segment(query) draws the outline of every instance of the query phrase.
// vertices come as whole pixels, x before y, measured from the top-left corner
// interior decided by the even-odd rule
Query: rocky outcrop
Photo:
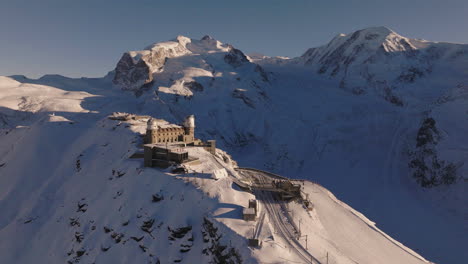
[[[240,99],[245,103],[248,107],[255,108],[255,106],[253,100],[249,98],[246,94],[246,90],[242,89],[235,89],[232,93],[232,97]]]
[[[180,36],[174,41],[164,42],[155,44],[144,49],[146,50],[126,52],[119,61],[116,68],[113,83],[125,90],[131,90],[136,91],[144,86],[153,82],[153,74],[162,71],[167,59],[185,55],[191,52],[185,47],[191,40],[185,37]]]
[[[269,79],[267,74],[264,70],[260,65],[256,65],[255,68],[255,72],[257,72],[260,76],[262,80],[262,81],[267,82],[269,82]]]
[[[185,81],[184,86],[188,88],[192,91],[198,92],[202,92],[204,89],[203,85],[202,85],[199,83],[195,81],[189,81],[191,82],[186,82]]]
[[[247,63],[249,63],[249,61],[243,52],[231,46],[228,53],[224,56],[224,61],[234,67],[238,67],[243,65]]]
[[[151,83],[153,79],[151,70],[149,66],[145,61],[141,59],[135,64],[133,57],[128,53],[124,53],[122,57],[119,61],[115,70],[115,75],[113,80],[114,84],[119,86],[125,90],[137,90],[146,84]]]
[[[428,117],[423,122],[417,133],[416,142],[416,148],[414,152],[410,153],[411,157],[411,161],[408,163],[413,172],[413,176],[420,185],[427,188],[434,187],[441,185],[446,185],[453,184],[457,179],[457,166],[453,163],[442,160],[438,155],[436,147],[441,138],[440,133],[436,126],[436,121],[432,118]]]

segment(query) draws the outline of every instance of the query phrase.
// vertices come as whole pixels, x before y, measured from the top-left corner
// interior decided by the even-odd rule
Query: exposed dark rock
[[[161,194],[153,194],[152,197],[152,202],[154,203],[159,202],[163,200],[164,200],[164,196]]]
[[[135,91],[136,96],[137,95],[141,94],[142,90],[151,87],[154,81],[153,78],[153,72],[158,72],[162,71],[168,59],[190,53],[178,39],[178,44],[174,46],[157,46],[148,47],[145,51],[137,53],[134,57],[128,52],[124,53],[117,65],[114,71],[115,73],[113,83],[121,87],[122,89]]]
[[[105,246],[101,245],[101,250],[102,252],[106,252],[111,248],[110,244],[109,246]]]
[[[188,226],[184,227],[178,228],[174,230],[172,230],[169,226],[168,229],[170,233],[169,239],[172,240],[183,238],[188,232],[192,230],[192,226]]]
[[[416,147],[420,147],[424,146],[428,144],[437,144],[440,139],[440,135],[438,130],[435,125],[436,125],[436,121],[433,118],[429,117],[424,120],[421,126],[418,131],[416,139]]]
[[[393,104],[394,105],[399,106],[403,106],[404,104],[403,100],[399,97],[395,95],[390,87],[385,87],[384,90],[384,99],[389,102]]]
[[[76,226],[80,227],[80,222],[78,220],[80,219],[76,218],[71,218],[69,219],[70,221],[70,226]]]
[[[436,146],[441,138],[441,136],[436,126],[436,121],[432,118],[428,116],[423,122],[417,133],[416,142],[416,150],[410,154],[411,156],[411,160],[408,165],[413,171],[413,176],[420,185],[426,188],[435,187],[441,185],[447,185],[455,183],[457,179],[457,166],[453,163],[442,160],[438,156]]]
[[[116,172],[116,177],[119,178],[125,175],[126,173],[127,172],[117,171]]]
[[[76,212],[83,212],[83,213],[87,211],[88,204],[81,201],[79,201],[77,205],[78,207]]]
[[[209,244],[201,252],[207,256],[212,255],[213,259],[212,262],[218,264],[231,263],[233,264],[242,263],[242,259],[241,259],[240,255],[235,248],[230,247],[223,245],[219,242],[222,236],[218,234],[218,230],[213,223],[206,218],[205,217],[202,227],[203,242]]]
[[[419,69],[414,67],[410,67],[410,68],[401,74],[398,78],[399,81],[409,83],[413,83],[415,80],[424,76],[424,72]]]
[[[119,233],[115,232],[111,234],[111,238],[114,239],[115,243],[119,243],[123,240],[122,239],[125,235],[123,233]]]
[[[145,236],[137,237],[132,236],[132,237],[129,238],[132,239],[137,242],[140,242],[144,237]]]
[[[242,51],[239,50],[234,48],[231,46],[230,50],[224,57],[224,61],[234,67],[238,67],[248,62],[250,62],[249,61]]]
[[[182,248],[180,250],[181,253],[185,253],[190,251],[192,246],[193,245],[181,245]]]
[[[22,223],[27,224],[32,222],[38,218],[36,217],[33,217],[29,218]]]
[[[199,83],[195,81],[190,81],[192,82],[186,82],[185,81],[184,86],[188,88],[192,91],[198,92],[202,92],[204,89],[204,87]]]
[[[147,247],[141,244],[139,244],[139,248],[144,252],[147,252]]]
[[[210,40],[214,40],[213,39],[211,36],[207,35],[206,35],[202,38],[200,39],[203,41]]]
[[[83,240],[84,236],[83,234],[79,232],[75,232],[75,240],[79,243],[81,243]]]
[[[83,256],[86,252],[86,250],[82,249],[77,251],[76,252],[76,256],[79,257]]]
[[[80,172],[81,170],[81,162],[80,157],[84,156],[82,155],[84,154],[80,154],[77,159],[76,162],[75,168],[76,172]]]
[[[155,220],[153,219],[149,219],[151,220],[144,221],[141,227],[140,228],[141,230],[150,234],[151,234],[153,225]]]
[[[236,98],[242,99],[244,103],[248,106],[252,108],[255,108],[255,106],[253,102],[245,93],[247,91],[240,89],[235,89],[232,94],[233,97]]]
[[[153,80],[152,73],[147,63],[141,58],[136,64],[132,58],[129,53],[124,53],[117,65],[115,71],[115,75],[113,80],[114,84],[121,86],[125,90],[136,90],[140,88],[144,85],[152,82]]]
[[[71,256],[74,252],[75,254],[72,259],[67,261],[67,263],[71,264],[75,263],[79,263],[81,259],[81,258],[84,254],[85,256],[86,250],[82,248],[83,249],[78,250],[75,252],[72,250],[66,254],[69,256]]]
[[[264,82],[269,82],[269,79],[267,74],[264,70],[260,65],[256,65],[255,70],[255,72],[259,73],[261,77]]]

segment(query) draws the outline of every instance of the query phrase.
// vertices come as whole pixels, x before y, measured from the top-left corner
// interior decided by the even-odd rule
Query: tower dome
[[[153,130],[157,129],[157,124],[156,119],[152,118],[151,118],[147,121],[147,130]]]
[[[194,115],[189,115],[191,116],[187,116],[184,122],[184,127],[189,128],[195,128],[195,119]]]

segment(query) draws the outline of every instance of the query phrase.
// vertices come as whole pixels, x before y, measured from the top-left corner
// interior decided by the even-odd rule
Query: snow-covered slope
[[[468,61],[468,46],[463,44],[440,43],[423,40],[406,38],[385,27],[376,27],[357,31],[351,34],[341,34],[337,36],[325,46],[310,49],[300,57],[300,62],[310,66],[319,73],[340,80],[340,87],[356,94],[366,93],[370,89],[377,89],[388,100],[396,105],[405,104],[406,97],[400,97],[392,92],[396,89],[413,83],[420,79],[424,79],[431,76],[433,72],[443,71],[459,78],[466,74],[465,68]]]
[[[71,142],[115,111],[152,115],[173,122],[181,122],[186,115],[195,114],[197,121],[196,136],[205,139],[217,138],[217,146],[231,154],[240,165],[268,170],[290,177],[315,180],[330,190],[338,197],[377,223],[379,228],[433,262],[458,263],[468,257],[463,247],[468,242],[466,180],[468,169],[467,113],[468,109],[468,76],[467,45],[433,42],[406,38],[386,28],[369,28],[347,35],[341,34],[324,46],[311,49],[298,58],[247,56],[237,49],[208,37],[197,40],[181,37],[173,41],[151,45],[142,51],[126,52],[113,72],[101,79],[71,79],[53,75],[34,80],[19,76],[2,79],[0,117],[2,153],[17,148],[9,144],[16,139],[19,146],[32,143],[8,136],[28,135],[33,122],[50,125],[47,120],[67,120],[69,126],[83,126],[82,130],[71,129],[66,142]],[[40,107],[24,111],[16,104],[28,90],[13,92],[13,87],[40,87],[41,84],[58,88],[52,98],[62,98],[62,94],[71,95],[81,108],[70,114],[73,103],[49,105],[53,101],[38,99]],[[333,242],[339,241],[339,254],[363,264],[370,259],[356,253],[360,244],[329,230],[326,238]],[[9,175],[23,163],[8,164],[19,158],[19,153],[2,155],[0,174],[7,170]],[[323,213],[321,224],[326,228],[333,215],[344,215],[333,211],[327,216],[326,207],[317,206]],[[419,169],[433,185],[422,187],[420,178],[414,178]],[[446,171],[454,171],[455,181],[448,185],[442,183]],[[55,152],[74,160],[80,153],[67,154],[58,146]],[[30,177],[34,172],[21,167],[21,177]],[[242,257],[258,259],[256,252],[247,254],[239,249]],[[379,263],[386,253],[378,253],[371,263]],[[41,117],[41,109],[48,114],[56,113],[54,117]],[[414,160],[422,161],[423,166],[410,166]],[[230,226],[235,233],[245,236],[239,228]],[[317,227],[310,221],[312,237]],[[55,165],[55,157],[45,163]],[[323,251],[316,251],[317,257],[323,257]],[[420,144],[429,134],[432,139]],[[372,244],[382,245],[371,238]],[[425,124],[434,124],[429,130]],[[329,198],[315,197],[323,201]],[[46,148],[46,143],[37,148]]]
[[[260,234],[263,244],[261,249],[249,250],[247,240],[256,223],[241,220],[241,210],[254,195],[237,189],[231,177],[239,177],[233,167],[237,165],[225,152],[218,150],[215,156],[200,148],[188,149],[191,156],[200,158],[201,164],[188,166],[189,174],[176,175],[167,170],[143,168],[141,159],[130,159],[131,155],[139,150],[147,120],[114,121],[97,112],[77,107],[68,101],[94,97],[88,93],[79,98],[75,93],[48,86],[39,86],[48,93],[34,94],[37,85],[20,83],[8,78],[2,78],[1,87],[11,92],[0,99],[0,103],[12,109],[36,113],[22,120],[23,126],[4,130],[0,141],[2,152],[0,186],[0,209],[3,213],[0,222],[0,263],[95,263],[166,263],[170,262],[193,263],[250,263],[295,261],[298,257],[284,246],[284,238],[275,234],[267,216]],[[301,206],[291,202],[291,213],[301,220],[309,240],[311,253],[322,259],[327,256],[332,263],[354,263],[355,258],[361,263],[426,263],[424,259],[375,228],[370,221],[337,199],[323,187],[308,183],[303,191],[310,193],[317,210],[309,213]],[[43,107],[31,109],[21,109],[22,102],[13,98],[26,93]],[[360,239],[359,247],[367,248],[371,255],[352,244],[349,239]],[[346,233],[336,233],[345,225],[353,225]],[[54,102],[49,110],[47,101]],[[360,232],[353,232],[357,226]]]

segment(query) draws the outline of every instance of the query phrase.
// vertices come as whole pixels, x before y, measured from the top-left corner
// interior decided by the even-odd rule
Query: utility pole
[[[308,250],[308,235],[306,235],[298,237],[298,241],[301,237],[305,237],[306,246],[306,250]]]
[[[301,220],[303,219],[299,219],[299,236],[301,236]]]
[[[328,264],[328,250],[327,252],[327,264]]]

